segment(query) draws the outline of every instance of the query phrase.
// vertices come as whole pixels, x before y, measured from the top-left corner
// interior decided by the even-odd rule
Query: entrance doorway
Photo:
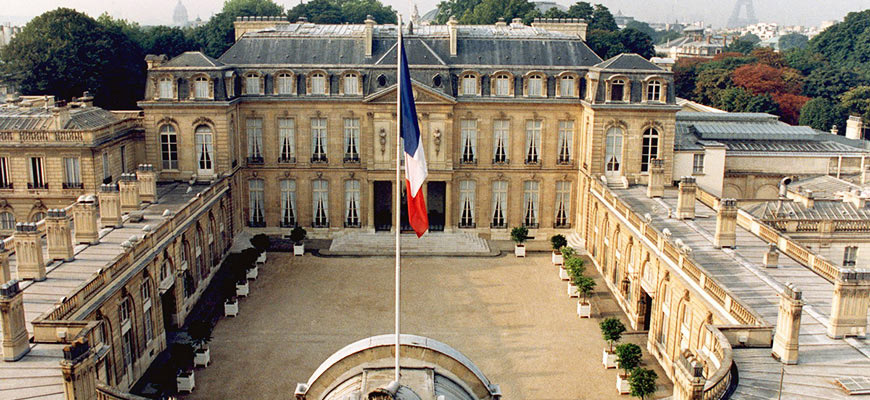
[[[427,183],[427,205],[430,231],[444,231],[445,221],[445,204],[446,182],[432,181]]]
[[[164,293],[160,295],[163,315],[163,321],[165,329],[175,328],[177,327],[176,316],[176,301],[174,287],[169,287]]]
[[[392,189],[392,183],[389,181],[374,181],[373,207],[374,213],[374,225],[376,231],[390,231],[392,227],[392,199],[394,195]]]
[[[645,290],[641,289],[641,303],[643,319],[642,324],[643,330],[649,331],[651,322],[652,303],[652,299],[649,295]]]

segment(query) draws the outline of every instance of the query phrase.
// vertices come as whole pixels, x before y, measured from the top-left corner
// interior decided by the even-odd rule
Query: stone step
[[[474,234],[464,232],[452,233],[428,233],[421,238],[417,238],[414,234],[401,234],[402,254],[439,254],[443,255],[456,254],[477,254],[486,255],[491,253],[488,243]],[[334,238],[327,253],[335,255],[347,255],[358,254],[362,255],[377,254],[393,254],[395,250],[395,237],[393,233],[348,233]]]

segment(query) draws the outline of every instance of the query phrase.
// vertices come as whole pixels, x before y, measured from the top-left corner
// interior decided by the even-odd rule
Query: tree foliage
[[[623,369],[626,375],[638,366],[642,357],[642,349],[637,345],[633,343],[624,343],[616,346],[617,363],[621,369]]]
[[[646,399],[651,395],[655,393],[656,387],[657,374],[653,370],[642,368],[636,368],[631,373],[629,380],[632,396],[642,399]]]
[[[635,53],[645,58],[649,59],[655,55],[654,47],[651,38],[647,35],[630,27],[625,29],[616,31],[594,30],[588,33],[587,38],[587,43],[591,49],[603,59],[607,59],[623,53]]]
[[[725,51],[730,52],[736,52],[744,54],[748,54],[755,48],[756,44],[750,40],[740,38],[735,40],[730,43],[725,47]]]
[[[618,27],[613,16],[607,7],[601,4],[596,4],[592,13],[588,28],[591,30],[616,31]]]
[[[142,51],[120,28],[103,26],[91,17],[71,9],[60,8],[45,13],[31,20],[0,54],[4,62],[1,68],[18,82],[23,93],[55,95],[62,99],[70,99],[81,95],[85,91],[90,91],[95,97],[95,104],[107,108],[135,108],[135,101],[144,90],[144,63]]]
[[[829,67],[825,68],[818,68],[812,71],[806,78],[804,90],[804,94],[811,97],[823,97],[831,99],[835,99],[847,91],[861,84],[863,80],[858,74],[850,70],[834,67]]]
[[[843,22],[833,25],[810,40],[809,47],[812,51],[820,54],[832,64],[847,69],[854,69],[864,74],[870,73],[870,9],[859,12],[852,12],[846,15]]]
[[[798,33],[789,33],[791,34],[781,35],[778,41],[778,46],[780,51],[785,51],[793,49],[803,49],[808,47],[809,43],[808,37],[802,34]]]
[[[834,125],[838,126],[838,132],[845,133],[845,121],[847,117],[838,104],[827,98],[821,97],[817,97],[806,102],[801,109],[799,121],[799,125],[806,125],[818,130],[825,131],[829,131]]]
[[[870,86],[859,86],[848,91],[841,96],[840,107],[849,115],[861,116],[866,121],[870,121]]]
[[[396,11],[390,6],[386,6],[378,0],[313,0],[306,3],[301,3],[287,11],[289,21],[295,21],[304,16],[309,22],[325,24],[341,24],[345,23],[362,24],[369,14],[380,24],[391,24],[397,22]]]
[[[601,330],[603,339],[608,342],[611,353],[613,350],[613,344],[621,339],[622,335],[626,330],[625,325],[617,318],[610,317],[605,319],[599,323],[600,330]]]
[[[280,16],[284,14],[283,7],[270,0],[226,0],[222,11],[216,14],[204,25],[196,29],[195,34],[196,39],[205,54],[216,58],[223,54],[235,42],[234,29],[234,22],[237,17],[244,16]]]
[[[510,23],[514,18],[520,18],[527,21],[534,16],[529,14],[535,11],[535,5],[527,0],[483,0],[469,13],[465,12],[459,20],[460,24],[494,24],[501,18]]]

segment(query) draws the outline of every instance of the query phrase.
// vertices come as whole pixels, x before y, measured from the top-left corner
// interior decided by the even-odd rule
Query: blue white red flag
[[[406,190],[409,223],[419,238],[429,229],[427,209],[422,189],[423,184],[428,174],[425,157],[422,145],[409,70],[403,44],[398,45],[400,60],[400,75],[399,86],[401,118],[401,135],[404,146]]]

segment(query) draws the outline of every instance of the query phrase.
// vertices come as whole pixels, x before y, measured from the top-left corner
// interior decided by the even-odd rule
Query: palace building
[[[586,24],[577,20],[498,23],[491,26],[462,26],[452,19],[447,25],[407,26],[404,36],[429,174],[425,187],[431,230],[458,233],[486,240],[507,240],[511,226],[527,226],[538,243],[559,232],[588,257],[635,331],[646,332],[646,347],[674,383],[674,399],[774,398],[783,372],[782,390],[791,397],[844,398],[859,392],[870,368],[867,333],[870,270],[830,259],[820,243],[865,231],[866,197],[863,192],[867,143],[781,123],[769,115],[728,113],[675,99],[673,74],[632,53],[601,60],[585,43]],[[0,378],[16,378],[9,393],[21,397],[47,393],[70,399],[134,399],[127,393],[166,344],[166,327],[183,324],[239,233],[282,235],[301,225],[315,238],[326,239],[410,228],[393,224],[393,191],[395,187],[397,27],[369,20],[360,25],[321,25],[269,17],[247,17],[236,20],[236,43],[217,60],[193,51],[171,58],[149,54],[143,116],[108,123],[109,114],[83,107],[69,109],[72,120],[86,109],[108,122],[100,125],[41,127],[39,133],[2,133],[13,142],[13,196],[0,189],[17,221],[32,220],[33,189],[27,187],[27,160],[42,157],[57,166],[46,191],[63,188],[38,222],[17,225],[0,248],[4,284],[0,289],[0,322],[4,359],[17,362],[0,365]],[[341,398],[368,393],[369,398],[501,398],[500,390],[458,351],[425,337],[402,338],[417,374],[413,386],[389,387],[389,339],[372,336],[335,353],[287,398]],[[55,137],[72,137],[83,171],[74,197],[66,199],[61,172],[69,149]],[[129,150],[132,164],[99,161],[104,155],[126,159]],[[818,175],[861,178],[862,187],[838,179]],[[833,179],[838,189],[813,200]],[[53,121],[42,108],[27,111]],[[44,153],[52,145],[63,152]],[[127,123],[131,132],[114,128]]]

